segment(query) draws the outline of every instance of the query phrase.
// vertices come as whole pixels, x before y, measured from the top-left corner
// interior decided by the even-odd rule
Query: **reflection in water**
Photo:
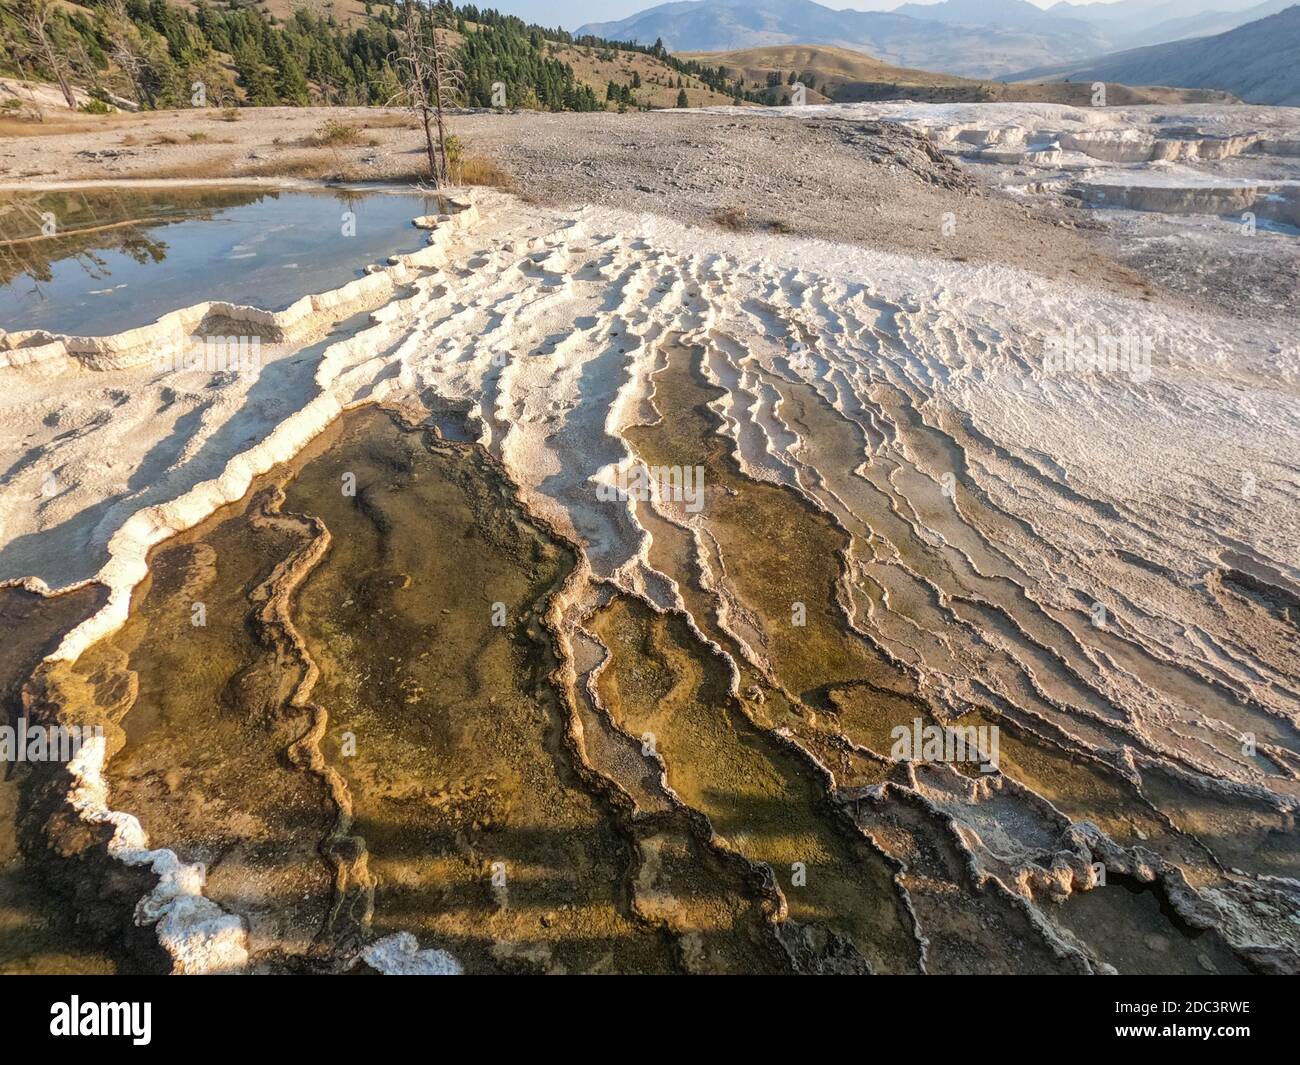
[[[438,199],[413,195],[343,190],[305,192],[255,189],[205,188],[137,191],[77,190],[0,198],[0,323],[10,332],[36,328],[76,335],[103,335],[143,325],[172,310],[214,298],[279,311],[303,295],[334,288],[358,276],[364,265],[425,246],[427,234],[411,225],[411,218],[441,210]]]
[[[97,252],[122,250],[137,262],[160,261],[166,256],[166,242],[147,235],[145,230],[190,218],[210,217],[214,211],[254,202],[263,193],[230,189],[170,189],[165,191],[73,190],[0,197],[0,285],[18,281],[25,275],[29,281],[46,282],[53,280],[53,264],[68,258],[84,264],[88,272],[99,279],[108,263]]]

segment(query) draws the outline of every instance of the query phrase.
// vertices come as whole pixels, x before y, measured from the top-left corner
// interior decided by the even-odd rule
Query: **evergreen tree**
[[[236,101],[257,106],[355,103],[385,104],[401,93],[391,58],[398,50],[394,9],[386,0],[363,0],[367,18],[342,28],[331,13],[323,16],[301,6],[281,22],[252,0],[193,0],[190,7],[173,0],[76,0],[56,5],[47,0],[1,0],[7,9],[17,3],[43,4],[49,12],[45,31],[53,49],[9,47],[13,34],[0,25],[0,73],[57,79],[71,71],[80,82],[135,98],[142,107],[189,107],[193,81],[203,82],[209,103]],[[436,0],[429,9],[430,20],[459,41],[456,58],[465,75],[461,104],[491,106],[493,83],[505,84],[509,106],[585,110],[637,105],[633,91],[643,87],[643,74],[632,71],[630,85],[609,81],[603,94],[581,82],[559,48],[569,45],[612,62],[630,52],[654,57],[669,76],[652,75],[654,83],[684,90],[699,83],[715,91],[750,98],[739,79],[733,87],[728,71],[671,56],[660,39],[650,46],[586,36],[576,40],[564,30],[544,28],[494,10]]]

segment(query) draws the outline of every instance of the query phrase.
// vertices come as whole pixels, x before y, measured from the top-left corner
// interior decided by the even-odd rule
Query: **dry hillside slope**
[[[860,102],[903,98],[937,102],[1038,102],[1083,105],[1091,102],[1091,83],[1050,82],[1013,84],[999,81],[970,79],[931,71],[893,66],[864,53],[844,48],[814,45],[779,45],[730,51],[681,53],[681,57],[713,66],[721,65],[742,76],[748,86],[764,86],[771,72],[785,76],[794,71],[833,102]],[[1109,84],[1108,103],[1123,105],[1141,104],[1233,102],[1231,93],[1203,89],[1139,88],[1121,84]]]

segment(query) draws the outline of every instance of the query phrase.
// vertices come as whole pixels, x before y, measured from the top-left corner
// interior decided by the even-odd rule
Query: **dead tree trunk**
[[[57,81],[69,108],[76,111],[76,98],[66,73],[62,59],[50,39],[48,25],[53,11],[49,0],[22,0],[15,5],[15,11],[23,28],[34,47],[38,50]]]
[[[406,105],[419,116],[425,137],[429,179],[439,188],[451,181],[445,108],[456,98],[461,76],[430,12],[419,8],[413,0],[404,0],[403,6],[401,50],[395,55],[395,64],[402,72]]]
[[[439,145],[438,159],[439,163],[439,174],[437,180],[439,186],[450,183],[450,163],[447,152],[443,97],[445,86],[444,55],[438,36],[438,29],[436,25],[431,27],[431,52],[434,71],[433,88],[435,111]]]

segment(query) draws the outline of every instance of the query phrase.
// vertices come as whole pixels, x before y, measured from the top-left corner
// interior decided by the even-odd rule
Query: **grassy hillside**
[[[342,105],[370,106],[402,101],[396,54],[400,47],[400,7],[383,0],[128,0],[115,11],[107,0],[57,0],[49,31],[63,72],[75,87],[107,102],[127,101],[147,110],[193,107],[191,85],[201,81],[208,106]],[[483,8],[439,2],[430,9],[444,39],[453,45],[465,88],[454,105],[491,107],[494,83],[505,84],[507,106],[551,110],[620,110],[729,103],[743,98],[743,90],[711,67],[671,56],[661,48],[574,37]],[[56,81],[56,62],[22,31],[13,7],[25,0],[0,0],[0,75]]]
[[[369,6],[373,8],[382,5],[376,4],[369,5],[363,0],[259,0],[258,6],[266,12],[282,21],[290,19],[297,8],[305,7],[323,16],[330,15],[340,24],[351,24],[370,17],[365,10]],[[188,0],[189,6],[193,6],[193,0]]]
[[[721,66],[743,80],[748,90],[764,89],[772,79],[785,86],[791,74],[833,102],[855,102],[905,98],[929,102],[1046,102],[1085,105],[1091,101],[1091,83],[1011,83],[973,79],[893,66],[860,52],[837,47],[808,45],[780,45],[726,52],[686,53],[683,57],[712,66]],[[1138,88],[1108,83],[1107,103],[1115,104],[1194,102],[1231,102],[1232,95],[1198,89]],[[810,92],[808,102],[818,102]]]
[[[641,86],[631,89],[638,107],[668,108],[676,106],[679,89],[685,89],[689,107],[715,106],[735,103],[733,96],[711,88],[698,78],[676,69],[664,60],[646,53],[599,46],[572,44],[552,44],[552,54],[572,67],[578,80],[595,88],[603,98],[609,82],[632,87],[638,80]]]
[[[811,73],[819,88],[825,81],[833,87],[854,82],[893,80],[903,75],[924,79],[930,84],[969,85],[969,79],[890,66],[862,52],[828,46],[787,44],[725,52],[701,53],[684,53],[683,57],[726,66],[744,77],[747,82],[761,84],[769,72],[788,72]]]
[[[50,30],[62,70],[74,88],[97,99],[80,105],[92,110],[127,101],[146,110],[191,107],[193,83],[203,84],[206,106],[372,106],[403,102],[398,63],[400,8],[387,0],[119,0],[57,0]],[[716,53],[673,56],[658,42],[651,46],[574,36],[489,9],[439,2],[430,9],[463,72],[463,89],[454,105],[492,107],[496,82],[505,84],[507,107],[586,111],[705,106],[740,102],[789,103],[794,82],[805,84],[808,104],[906,98],[924,101],[1040,101],[1087,104],[1092,94],[1087,83],[1004,84],[896,67],[854,50],[828,46],[784,45]],[[14,5],[30,0],[0,0],[0,76],[56,80],[49,54],[27,38],[14,15]],[[1117,104],[1231,100],[1225,92],[1128,88],[1111,84],[1107,102]]]

